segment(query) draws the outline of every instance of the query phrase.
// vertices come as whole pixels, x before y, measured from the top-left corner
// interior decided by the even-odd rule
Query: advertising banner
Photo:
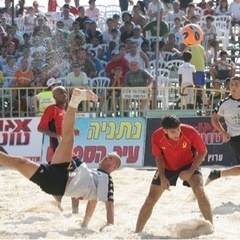
[[[143,164],[145,137],[146,128],[145,123],[145,119],[139,118],[98,118],[96,119],[92,118],[87,119],[76,119],[76,127],[80,129],[80,136],[75,136],[75,144],[74,151],[84,162],[88,163],[88,167],[97,167],[99,162],[107,153],[115,151],[122,157],[123,161],[122,166],[133,166],[135,167],[144,165]],[[47,149],[49,145],[49,137],[44,137],[42,152],[42,161],[46,163],[47,153]]]
[[[213,127],[211,123],[211,119],[208,117],[201,117],[197,118],[180,118],[181,122],[192,126],[198,130],[204,141],[208,149],[208,153],[202,165],[216,165],[231,166],[236,164],[236,160],[233,151],[228,143],[224,143],[221,134],[216,131]],[[148,118],[147,121],[146,133],[144,166],[156,166],[155,159],[152,154],[151,147],[151,136],[154,131],[161,126],[161,118]]]
[[[2,118],[0,121],[0,150],[12,155],[27,157],[28,158],[35,162],[40,162],[40,155],[42,143],[42,134],[37,131],[37,126],[39,122],[40,118]]]

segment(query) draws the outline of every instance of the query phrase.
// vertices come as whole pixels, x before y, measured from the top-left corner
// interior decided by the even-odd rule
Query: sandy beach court
[[[15,171],[0,167],[0,181],[1,185],[0,190],[1,199],[0,204],[0,239],[177,239],[214,239],[218,240],[223,239],[239,239],[240,233],[239,222],[240,224],[240,205],[239,201],[240,197],[240,184],[239,177],[231,177],[219,179],[206,186],[206,191],[212,206],[214,217],[214,233],[210,223],[204,220],[198,208],[196,200],[192,199],[191,189],[182,186],[182,182],[178,181],[177,187],[171,187],[171,191],[166,191],[155,207],[152,216],[146,225],[143,233],[139,234],[134,233],[137,216],[149,190],[149,186],[154,173],[153,168],[149,169],[143,169],[123,168],[117,171],[112,174],[115,186],[115,225],[105,227],[105,207],[104,203],[99,202],[96,210],[88,228],[81,228],[80,225],[85,211],[86,201],[80,202],[80,214],[71,215],[71,199],[64,197],[62,205],[65,211],[61,212],[55,205],[52,196],[48,195],[41,191],[39,187],[30,182]],[[213,167],[203,167],[202,169],[205,180]]]

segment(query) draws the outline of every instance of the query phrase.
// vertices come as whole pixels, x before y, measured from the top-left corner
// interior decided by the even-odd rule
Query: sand
[[[38,186],[30,182],[15,171],[0,166],[0,239],[212,239],[232,239],[239,239],[240,233],[240,202],[240,184],[239,177],[231,177],[219,179],[209,184],[205,189],[211,203],[214,215],[214,230],[210,223],[204,220],[198,208],[196,200],[193,200],[190,188],[182,187],[182,182],[179,180],[176,187],[171,187],[171,191],[166,191],[160,199],[155,207],[151,217],[145,227],[143,233],[139,234],[134,233],[135,224],[140,209],[148,193],[151,180],[154,174],[153,169],[143,169],[123,168],[112,174],[115,185],[115,225],[105,227],[106,220],[104,203],[99,202],[93,217],[87,229],[79,227],[84,214],[86,201],[80,202],[80,213],[73,215],[71,212],[71,202],[70,198],[64,197],[62,205],[64,209],[62,213],[57,207],[51,196],[42,192]],[[202,167],[203,173],[205,179],[213,167]]]

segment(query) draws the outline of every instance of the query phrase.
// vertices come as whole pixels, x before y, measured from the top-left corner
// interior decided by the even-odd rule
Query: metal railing
[[[194,91],[194,99],[193,104],[187,105],[183,105],[183,96],[180,95],[180,88],[176,87],[155,87],[149,88],[143,87],[133,88],[125,87],[121,88],[103,87],[104,88],[87,87],[99,95],[99,100],[97,104],[85,101],[79,105],[78,111],[81,113],[95,113],[96,116],[101,117],[119,117],[123,116],[127,117],[142,116],[147,116],[148,111],[157,111],[162,110],[166,111],[183,110],[196,111],[196,115],[202,115],[211,116],[217,101],[224,98],[229,92],[222,89],[221,90],[192,88]],[[36,116],[33,101],[34,96],[40,92],[46,90],[46,88],[38,88],[0,88],[0,117],[32,117]],[[72,87],[70,88],[66,87],[70,99]],[[217,92],[214,94],[210,93]]]

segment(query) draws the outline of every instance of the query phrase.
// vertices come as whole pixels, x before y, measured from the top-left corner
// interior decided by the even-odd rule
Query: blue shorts
[[[176,186],[176,183],[180,173],[184,170],[186,170],[190,168],[192,164],[187,165],[182,168],[174,171],[167,170],[166,168],[165,173],[166,178],[169,180],[171,186]],[[154,185],[161,185],[161,182],[159,176],[158,170],[157,170],[153,178],[152,183]],[[202,175],[201,170],[199,167],[194,173],[194,174],[198,174]],[[186,186],[190,187],[189,183],[187,181],[183,181],[183,185]]]
[[[206,84],[205,77],[205,73],[203,72],[197,71],[195,75],[196,79],[196,86],[204,86]]]

